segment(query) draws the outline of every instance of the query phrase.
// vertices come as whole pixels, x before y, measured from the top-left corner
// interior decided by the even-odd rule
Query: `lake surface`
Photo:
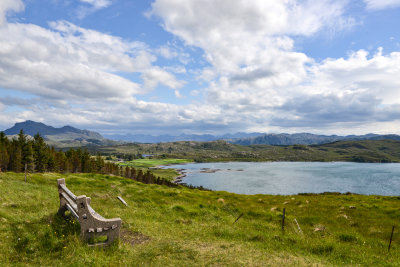
[[[200,186],[214,190],[245,194],[278,194],[285,195],[303,193],[339,192],[344,193],[349,192],[370,195],[385,195],[400,196],[400,164],[358,163],[338,162],[228,162],[226,163],[198,163],[168,166],[165,168],[185,169],[186,176],[183,180],[184,183]]]

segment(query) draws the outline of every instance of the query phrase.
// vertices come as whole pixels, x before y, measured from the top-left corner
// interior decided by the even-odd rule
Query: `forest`
[[[121,166],[113,162],[105,161],[100,154],[93,156],[85,149],[70,149],[66,151],[59,151],[45,143],[43,137],[37,134],[32,138],[27,137],[21,129],[17,138],[8,139],[4,132],[0,132],[0,172],[18,172],[41,173],[45,172],[68,173],[92,173],[107,174],[125,177],[130,179],[148,184],[159,184],[173,187],[178,186],[174,183],[161,177],[157,177],[149,170],[145,171],[128,166]]]

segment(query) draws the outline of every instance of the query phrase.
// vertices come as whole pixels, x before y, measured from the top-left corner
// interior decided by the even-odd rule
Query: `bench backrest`
[[[66,186],[65,179],[59,179],[57,180],[60,203],[59,214],[64,215],[68,209],[74,217],[79,221],[81,228],[81,236],[86,242],[99,236],[107,236],[107,240],[93,245],[108,245],[115,240],[119,238],[119,230],[122,224],[122,220],[120,218],[110,219],[105,219],[100,215],[90,206],[91,200],[90,198],[84,195],[80,196],[75,196]]]

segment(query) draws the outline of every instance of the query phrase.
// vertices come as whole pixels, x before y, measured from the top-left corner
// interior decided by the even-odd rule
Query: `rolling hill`
[[[30,136],[34,136],[38,133],[45,139],[48,144],[57,147],[69,147],[92,146],[115,145],[119,143],[112,140],[106,139],[99,133],[87,130],[81,130],[70,126],[66,126],[59,128],[52,127],[47,125],[43,123],[28,120],[24,122],[17,123],[12,127],[3,131],[7,136],[11,136],[15,135],[19,133],[21,129],[25,132],[24,133]]]
[[[242,145],[255,145],[260,144],[275,145],[279,145],[283,146],[288,145],[302,144],[303,145],[314,145],[325,144],[334,142],[339,141],[346,141],[369,140],[393,140],[400,141],[400,136],[395,134],[381,135],[376,134],[356,135],[349,135],[345,136],[331,135],[330,136],[324,135],[319,135],[307,133],[302,133],[290,134],[283,133],[279,134],[266,134],[253,137],[241,138],[236,139],[228,140],[230,143]]]

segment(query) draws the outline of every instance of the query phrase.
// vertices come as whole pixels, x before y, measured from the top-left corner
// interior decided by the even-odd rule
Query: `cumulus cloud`
[[[0,1],[0,27],[4,25],[6,22],[6,18],[7,12],[11,11],[18,12],[23,10],[24,9],[24,5],[22,1],[20,0],[4,0]]]
[[[31,119],[57,125],[68,123],[94,129],[104,126],[116,125],[123,123],[144,123],[154,116],[171,120],[174,115],[176,107],[166,109],[162,103],[154,103],[146,105],[136,100],[135,95],[146,93],[160,85],[172,88],[180,98],[179,89],[184,84],[167,70],[154,65],[157,58],[154,52],[143,42],[127,41],[119,37],[80,27],[67,21],[49,22],[49,28],[44,28],[33,24],[11,23],[6,23],[5,27],[0,27],[0,88],[8,89],[25,93],[23,98],[6,96],[0,97],[0,107],[3,112],[0,116],[0,125],[9,127],[11,117],[15,120],[20,121]],[[135,82],[123,77],[118,73],[137,73],[143,77],[143,83]],[[0,3],[3,13],[11,8],[17,10],[18,5],[11,4],[19,1]],[[137,111],[136,115],[129,116],[133,110]],[[160,112],[155,111],[157,105]],[[10,110],[6,107],[15,107]]]
[[[224,73],[241,72],[241,66],[255,68],[262,64],[268,65],[275,58],[281,55],[275,55],[278,51],[287,51],[293,49],[293,40],[287,36],[294,35],[310,36],[325,27],[337,27],[340,20],[342,26],[346,25],[345,21],[351,21],[344,16],[345,1],[332,1],[328,0],[318,1],[267,1],[263,0],[243,1],[235,1],[223,0],[218,2],[205,0],[199,1],[185,1],[157,0],[152,5],[151,15],[162,17],[164,28],[184,40],[187,44],[200,47],[205,51],[207,60],[220,72]]]
[[[325,129],[342,124],[362,122],[367,125],[396,118],[398,114],[395,110],[400,102],[399,83],[394,77],[398,77],[399,57],[396,52],[384,56],[381,49],[374,55],[369,55],[363,50],[352,53],[348,58],[327,59],[320,63],[316,62],[305,54],[295,51],[294,36],[309,36],[326,29],[341,30],[355,26],[355,20],[345,14],[348,1],[256,1],[203,1],[158,0],[153,3],[150,15],[161,17],[163,28],[179,37],[188,45],[199,47],[204,51],[204,58],[212,65],[203,69],[201,76],[210,83],[206,91],[206,101],[203,107],[213,106],[213,118],[218,118],[222,125],[234,125],[235,121],[249,122],[248,128],[266,131],[271,129],[306,128],[320,127]],[[194,118],[193,112],[186,109],[185,116]]]
[[[262,0],[244,1],[185,1],[157,0],[152,5],[151,15],[162,18],[164,28],[168,31],[181,38],[186,44],[199,47],[205,52],[204,58],[212,65],[204,70],[202,76],[206,81],[212,79],[211,86],[207,89],[210,101],[222,103],[229,99],[230,104],[235,105],[239,101],[243,102],[243,97],[248,98],[252,96],[261,97],[254,102],[262,102],[267,106],[276,101],[281,101],[278,92],[286,91],[290,87],[302,81],[307,75],[306,65],[312,62],[311,58],[294,50],[294,42],[291,36],[309,36],[325,28],[337,27],[339,21],[342,27],[350,26],[351,18],[347,18],[344,14],[347,1],[268,1]],[[252,100],[247,102],[254,104]]]
[[[400,0],[364,0],[367,6],[367,9],[374,10],[380,10],[388,8],[392,8],[399,7],[400,5]]]
[[[400,74],[400,52],[394,52],[384,55],[381,47],[375,54],[371,55],[366,50],[361,50],[351,53],[347,59],[342,58],[336,59],[327,59],[320,64],[313,67],[311,71],[314,78],[313,83],[314,92],[320,92],[342,94],[356,92],[374,95],[380,98],[383,104],[393,104],[400,103],[400,82],[397,78]]]
[[[354,26],[354,20],[346,15],[347,1],[323,0],[319,1],[303,0],[272,1],[262,0],[215,1],[155,0],[149,15],[160,17],[164,29],[181,39],[185,46],[172,43],[152,49],[142,42],[131,42],[118,37],[83,28],[66,21],[51,22],[48,29],[33,25],[11,23],[0,29],[0,86],[30,93],[34,98],[24,99],[6,97],[0,98],[0,108],[11,106],[23,107],[23,111],[14,111],[0,114],[0,125],[8,124],[10,115],[19,120],[32,119],[60,126],[71,121],[77,126],[104,131],[112,127],[122,132],[130,131],[155,134],[173,132],[196,133],[200,132],[269,131],[288,132],[320,129],[321,133],[339,133],[350,129],[351,133],[363,133],[376,130],[378,125],[393,131],[400,114],[400,82],[395,78],[400,76],[400,52],[384,54],[382,48],[372,54],[363,50],[355,51],[342,58],[330,58],[317,62],[305,54],[297,51],[295,41],[298,36],[306,38],[325,30],[341,30]],[[181,92],[187,92],[195,102],[182,105],[139,100],[136,95],[145,94],[160,86],[170,87],[178,98],[186,96]],[[203,84],[205,88],[185,88],[185,82],[177,79],[173,72]],[[189,51],[204,53],[201,62],[192,62],[196,58],[189,58]],[[123,77],[120,73],[137,73],[135,82]],[[174,60],[173,65],[163,64],[169,60]],[[163,65],[159,65],[158,57],[162,57]]]
[[[126,97],[139,92],[139,85],[130,81],[105,71],[104,68],[112,69],[117,66],[117,59],[113,58],[121,55],[122,68],[126,68],[129,64],[134,65],[133,60],[128,59],[126,55],[117,52],[101,39],[97,39],[98,49],[91,50],[78,46],[90,41],[83,36],[85,40],[81,43],[75,40],[73,36],[68,35],[64,36],[58,32],[53,32],[34,25],[14,24],[9,24],[7,28],[0,28],[0,56],[0,87],[17,89],[29,92],[36,95],[53,98],[64,98],[79,97],[97,98]],[[102,58],[101,52],[105,53]]]
[[[332,95],[317,95],[297,97],[289,100],[283,105],[278,108],[281,112],[277,112],[271,122],[271,125],[291,127],[295,126],[302,127],[310,127],[315,126],[322,127],[333,124],[347,123],[360,124],[369,123],[377,121],[393,121],[399,118],[400,112],[399,105],[389,106],[382,105],[382,101],[372,95],[356,94],[347,94],[342,96]]]
[[[176,89],[180,86],[181,82],[177,80],[174,75],[162,70],[154,71],[155,68],[151,63],[156,59],[142,42],[127,42],[118,37],[105,34],[96,31],[85,29],[64,21],[50,23],[52,30],[29,24],[8,24],[7,27],[0,28],[0,79],[0,86],[24,91],[44,97],[56,99],[74,99],[88,98],[110,100],[131,97],[136,94],[142,93],[149,89],[113,73],[116,72],[140,72],[150,75],[154,85],[151,89],[160,84]]]
[[[155,88],[156,87],[160,84],[166,85],[167,86],[173,89],[177,89],[181,88],[184,84],[184,83],[185,82],[176,80],[175,76],[164,70],[159,67],[153,67],[143,72],[142,77],[142,78],[144,82],[144,87],[150,90]]]

